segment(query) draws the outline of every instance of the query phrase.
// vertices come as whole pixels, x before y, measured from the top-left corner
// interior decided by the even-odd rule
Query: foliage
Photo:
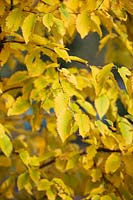
[[[133,4],[132,0],[69,0],[62,1],[42,0],[20,0],[0,0],[0,59],[1,71],[5,66],[17,70],[10,77],[1,77],[0,84],[0,199],[27,199],[72,200],[77,196],[81,196],[83,200],[128,200],[133,199],[133,162],[133,74],[132,70],[133,58],[133,33],[131,25],[131,21],[133,21]],[[107,44],[106,65],[101,67],[90,66],[88,62],[75,56],[70,55],[66,45],[72,42],[77,31],[83,39],[91,32],[97,32],[100,38],[99,51]],[[83,64],[84,68],[80,69],[74,65],[67,68],[61,65],[61,60],[71,64],[75,61]],[[122,85],[117,81],[114,74],[114,69],[120,77]],[[105,37],[102,32],[102,25],[107,31]],[[116,63],[126,65],[118,67],[113,64],[112,61]],[[121,115],[121,105],[125,112]],[[82,138],[79,144],[77,138]],[[19,68],[22,64],[24,68]]]

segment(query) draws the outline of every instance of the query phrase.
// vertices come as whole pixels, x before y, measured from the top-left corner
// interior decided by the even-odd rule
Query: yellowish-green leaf
[[[120,67],[122,68],[118,68],[118,71],[125,85],[126,89],[128,88],[128,84],[129,76],[131,76],[131,72],[128,68],[124,67]]]
[[[5,129],[3,125],[1,123],[0,125],[0,147],[2,152],[8,157],[9,157],[13,149],[13,146],[10,139],[7,135],[6,133],[5,135]]]
[[[48,31],[50,31],[52,26],[53,26],[54,21],[53,20],[53,15],[50,13],[48,13],[43,16],[43,21],[44,27],[45,25],[48,29]]]
[[[57,116],[57,129],[61,139],[63,142],[70,136],[71,132],[71,128],[72,114],[69,110],[65,109]]]
[[[46,179],[42,179],[38,182],[37,189],[38,187],[38,191],[42,191],[49,190],[51,185],[50,181]]]
[[[110,103],[108,98],[107,95],[105,95],[105,94],[101,96],[96,99],[95,100],[95,106],[99,116],[101,118],[106,114],[109,108]]]
[[[69,56],[70,60],[79,62],[80,63],[87,65],[88,63],[88,61],[80,58],[76,56]]]
[[[36,88],[40,90],[44,88],[48,85],[48,82],[45,76],[44,75],[40,75],[39,77],[35,79],[34,84]]]
[[[100,200],[112,200],[112,199],[109,195],[105,195],[101,197]]]
[[[20,151],[19,155],[21,159],[26,166],[28,166],[28,165],[30,162],[30,156],[28,152],[29,151],[27,151],[23,149],[23,150]]]
[[[106,65],[101,69],[97,75],[97,77],[96,77],[99,84],[103,82],[105,80],[106,80],[111,70],[114,65],[115,64],[111,63],[107,65]]]
[[[65,49],[60,49],[62,48],[55,47],[54,50],[61,59],[62,57],[62,59],[70,62],[71,61],[69,57],[69,55]]]
[[[22,27],[22,31],[25,42],[28,43],[29,41],[29,39],[33,31],[33,30],[35,24],[36,18],[35,14],[31,13],[24,19],[24,21]]]
[[[90,122],[89,118],[86,114],[78,113],[74,115],[75,120],[79,128],[79,132],[80,134],[83,138],[87,136],[88,136],[88,134],[90,130]]]
[[[8,116],[17,115],[23,114],[25,112],[30,108],[30,103],[26,100],[22,98],[24,97],[18,97],[14,103],[13,104],[11,108],[9,108],[8,112]]]
[[[114,173],[120,166],[121,162],[120,155],[116,153],[112,153],[107,159],[105,163],[105,169],[106,173]]]
[[[18,190],[20,190],[24,188],[25,186],[29,181],[29,176],[27,172],[23,172],[25,173],[20,174],[17,180],[17,184]]]
[[[17,31],[18,29],[21,25],[23,19],[23,15],[22,11],[18,8],[13,9],[11,12],[10,11],[8,17],[6,19],[6,25],[9,30],[13,31]]]
[[[8,78],[7,85],[13,85],[18,84],[18,85],[29,78],[28,77],[27,71],[17,71],[19,72],[15,72],[9,79]]]
[[[75,154],[77,155],[75,155],[71,158],[69,159],[66,166],[66,170],[68,170],[72,169],[77,165],[79,157],[79,155]]]
[[[97,168],[93,168],[91,172],[92,181],[94,182],[99,181],[100,181],[100,180],[102,176],[101,170]]]
[[[102,37],[102,31],[100,25],[101,23],[99,17],[96,15],[91,15],[91,18],[94,23],[94,31],[95,31],[100,35],[98,36]]]
[[[32,156],[34,157],[30,157],[29,165],[32,166],[36,166],[37,168],[40,164],[40,161],[38,157],[36,156]],[[40,142],[41,142],[41,141],[40,140]],[[40,143],[40,145],[41,145],[41,144]]]
[[[41,172],[35,168],[29,168],[29,175],[31,179],[32,179],[34,183],[38,184],[38,183],[40,179]]]
[[[82,38],[83,38],[88,35],[88,34],[90,30],[90,21],[91,19],[90,18],[87,10],[84,11],[80,14],[78,16],[76,22],[76,27],[78,32],[80,33],[81,37]]]
[[[30,39],[31,42],[33,42],[38,45],[45,45],[49,42],[48,41],[46,38],[36,34],[32,34],[32,37]]]
[[[86,101],[80,100],[81,99],[77,100],[78,104],[80,104],[80,105],[84,110],[85,108],[85,111],[89,114],[93,116],[96,116],[96,112],[91,103],[90,103]]]
[[[132,125],[128,122],[128,120],[124,118],[120,118],[120,120],[118,124],[118,126],[120,130],[120,131],[122,134],[123,138],[124,138],[127,145],[130,144],[132,144],[133,138],[133,129]]]

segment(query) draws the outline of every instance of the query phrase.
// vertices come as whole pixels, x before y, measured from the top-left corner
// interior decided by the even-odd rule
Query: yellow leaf
[[[65,60],[70,62],[71,61],[69,57],[69,55],[66,50],[56,47],[55,46],[54,50],[60,58],[64,59]]]
[[[106,96],[105,94],[95,99],[95,106],[99,116],[101,118],[106,114],[109,108],[110,102],[107,96],[107,94]]]
[[[41,172],[38,170],[33,168],[29,168],[29,175],[31,179],[32,179],[34,183],[38,184],[40,178]]]
[[[112,63],[105,65],[99,72],[96,77],[96,78],[100,85],[100,83],[104,82],[104,80],[106,80],[111,70],[114,65],[115,64]]]
[[[53,15],[50,13],[48,13],[43,16],[43,21],[44,27],[45,25],[48,29],[48,31],[50,31],[52,26],[53,26],[54,21],[53,20]]]
[[[90,20],[91,20],[87,11],[86,10],[84,11],[80,14],[78,16],[76,22],[76,26],[77,30],[80,34],[81,36],[81,38],[83,38],[88,35],[88,34],[90,30]]]
[[[38,182],[37,189],[38,187],[38,191],[44,191],[50,189],[51,184],[50,181],[49,181],[46,179],[42,179]]]
[[[19,84],[29,78],[28,75],[27,71],[17,71],[19,72],[15,72],[7,81],[7,85],[12,85]]]
[[[80,58],[76,56],[69,56],[70,60],[77,61],[77,62],[82,63],[86,65],[88,64],[88,61]]]
[[[25,172],[21,174],[18,176],[17,182],[18,190],[20,190],[24,188],[25,186],[29,181],[29,176],[27,172]]]
[[[22,31],[25,42],[28,43],[29,41],[29,39],[33,31],[33,30],[35,23],[36,18],[35,14],[31,13],[24,19],[24,21],[22,27]]]
[[[63,73],[63,74],[69,82],[70,82],[74,85],[77,86],[77,81],[75,76],[74,75],[70,73],[68,69],[63,68],[59,71]]]
[[[77,100],[77,101],[83,109],[85,109],[86,112],[93,116],[96,116],[96,112],[91,103],[90,103],[86,101],[81,100]]]
[[[87,115],[80,113],[78,113],[74,115],[75,120],[79,128],[79,132],[80,134],[83,138],[87,136],[88,136],[88,134],[90,130],[90,121]]]
[[[30,42],[33,42],[38,45],[45,45],[49,42],[48,41],[46,38],[36,34],[32,34],[32,37],[30,38]]]
[[[8,112],[8,116],[17,115],[23,114],[25,112],[30,108],[30,103],[26,100],[21,97],[18,97],[14,103],[13,104],[11,108],[9,108]]]
[[[57,94],[54,100],[54,109],[57,117],[60,113],[61,113],[63,109],[66,109],[68,105],[68,101],[69,99],[67,95],[62,92],[61,92]]]
[[[71,135],[71,128],[72,114],[69,110],[65,109],[57,116],[57,129],[61,139],[63,142]]]
[[[112,153],[107,159],[105,163],[105,169],[106,173],[114,173],[120,166],[121,162],[120,155],[116,153]]]

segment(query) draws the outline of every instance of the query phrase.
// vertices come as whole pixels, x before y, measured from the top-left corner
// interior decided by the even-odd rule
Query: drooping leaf
[[[29,151],[27,151],[23,149],[22,149],[19,154],[20,157],[23,162],[26,166],[28,166],[30,162],[30,156],[28,152]]]
[[[23,173],[18,176],[17,183],[18,190],[20,190],[24,188],[29,181],[29,176],[27,172],[25,172]]]
[[[67,61],[70,61],[69,55],[66,50],[56,47],[55,46],[54,50],[60,58],[61,58]]]
[[[3,125],[1,123],[0,125],[0,147],[3,153],[8,157],[9,157],[13,149],[13,146],[10,139],[5,132],[5,129]]]
[[[84,11],[80,14],[78,16],[76,22],[76,27],[78,32],[80,33],[81,37],[82,38],[83,38],[88,35],[88,34],[90,30],[90,20],[91,20],[87,11],[86,9],[85,11]]]
[[[38,181],[39,183],[41,173],[38,169],[34,168],[29,168],[29,175],[31,179],[32,179],[34,183],[38,184]]]
[[[28,43],[33,30],[35,24],[36,16],[35,14],[31,13],[24,19],[24,21],[22,27],[22,31],[25,42]]]
[[[79,132],[80,134],[83,138],[87,136],[88,136],[88,134],[90,130],[90,122],[89,118],[86,114],[78,113],[74,115],[75,120],[79,128]]]
[[[125,139],[125,143],[128,144],[132,144],[133,138],[133,131],[132,126],[128,121],[128,120],[124,118],[120,118],[120,120],[118,124],[118,126],[120,130],[120,132],[121,132],[124,139]]]
[[[120,166],[121,162],[120,155],[116,153],[112,153],[107,159],[105,163],[105,169],[106,173],[114,173]]]
[[[70,136],[71,132],[71,128],[72,114],[69,110],[65,109],[57,116],[57,129],[61,139],[63,142]]]
[[[48,31],[50,31],[52,26],[53,26],[53,22],[54,24],[53,19],[53,15],[50,13],[48,13],[44,15],[43,18],[43,23],[48,29]]]
[[[62,3],[59,10],[60,10],[61,14],[68,20],[69,20],[69,13],[66,6],[64,6],[66,5]]]
[[[68,104],[68,100],[69,100],[67,95],[62,92],[61,92],[57,94],[54,100],[54,106],[55,104],[54,109],[57,117],[62,111],[62,110],[67,108]]]
[[[106,96],[105,94],[95,99],[95,106],[99,116],[101,118],[106,114],[109,108],[110,103],[108,98],[107,95]]]

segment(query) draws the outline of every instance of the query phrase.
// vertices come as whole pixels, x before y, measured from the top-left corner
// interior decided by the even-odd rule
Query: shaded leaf
[[[46,179],[42,179],[38,182],[37,189],[38,187],[38,191],[42,191],[49,190],[51,185],[50,181]]]
[[[0,147],[3,153],[8,157],[9,157],[13,149],[13,146],[10,139],[5,133],[5,129],[3,125],[1,123],[0,125]]]
[[[43,18],[43,23],[48,29],[48,31],[50,31],[52,26],[53,26],[53,22],[54,24],[53,19],[53,15],[50,13],[48,13],[44,15]]]
[[[18,176],[17,182],[18,190],[20,190],[24,188],[25,186],[29,181],[29,176],[27,172],[25,172],[21,174]]]
[[[32,179],[34,183],[38,184],[40,177],[41,173],[38,169],[34,168],[29,168],[29,175],[31,179]]]

